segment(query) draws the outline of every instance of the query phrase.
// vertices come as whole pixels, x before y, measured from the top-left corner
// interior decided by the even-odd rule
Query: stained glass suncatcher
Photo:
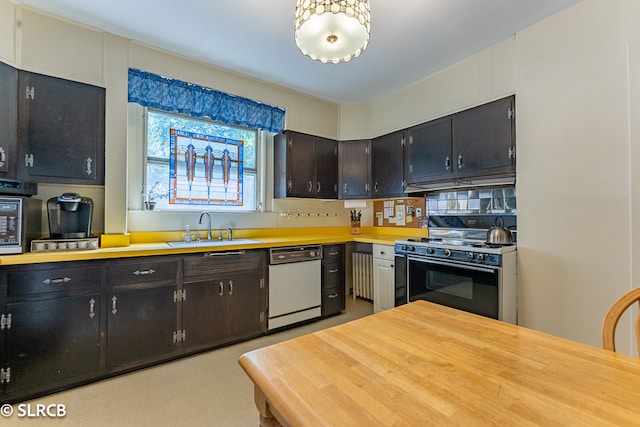
[[[227,206],[243,206],[242,192],[243,162],[243,141],[224,138],[171,129],[170,134],[170,166],[171,188],[169,200],[169,204],[192,204]]]

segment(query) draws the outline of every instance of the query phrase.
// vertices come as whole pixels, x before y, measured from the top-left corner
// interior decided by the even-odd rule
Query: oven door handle
[[[460,263],[453,261],[449,261],[445,262],[411,256],[406,257],[410,261],[415,261],[428,264],[432,264],[444,266],[449,267],[457,267],[480,272],[493,273],[497,272],[499,269],[499,267],[494,268],[486,267],[481,267],[473,265]]]

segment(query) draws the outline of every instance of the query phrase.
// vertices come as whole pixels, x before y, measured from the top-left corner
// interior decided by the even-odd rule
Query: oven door
[[[499,289],[500,267],[473,265],[451,261],[438,260],[422,257],[407,256],[407,271],[408,293],[409,301],[424,300],[492,318],[498,319],[499,313]]]

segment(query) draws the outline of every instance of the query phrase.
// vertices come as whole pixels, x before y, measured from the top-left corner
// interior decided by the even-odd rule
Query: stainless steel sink
[[[225,240],[204,240],[188,242],[180,241],[166,242],[170,247],[179,248],[207,247],[231,246],[236,245],[242,245],[257,244],[262,243],[261,241],[252,239],[241,239]]]

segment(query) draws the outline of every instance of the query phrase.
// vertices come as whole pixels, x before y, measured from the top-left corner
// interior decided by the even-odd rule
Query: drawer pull
[[[117,312],[117,298],[118,297],[114,296],[112,298],[112,313],[114,316]]]
[[[66,283],[70,281],[71,281],[71,279],[67,277],[62,278],[48,279],[43,280],[43,283],[48,285],[49,284],[57,284]]]
[[[222,297],[224,294],[224,285],[222,281],[219,284],[219,290],[220,288],[219,295],[220,296]]]
[[[95,300],[92,298],[89,302],[89,317],[92,318],[95,316],[94,308],[95,304]]]
[[[229,295],[233,295],[233,281],[231,280],[229,280]]]
[[[202,256],[207,257],[216,257],[232,255],[244,255],[246,251],[242,250],[238,250],[240,251],[224,252],[212,252],[206,253]]]
[[[328,295],[328,298],[335,298],[339,296],[339,294],[337,293],[333,294]]]
[[[330,273],[335,273],[339,272],[339,269],[337,268],[333,269],[331,269],[327,272]]]
[[[337,251],[331,251],[330,253],[329,251],[329,256],[335,256],[339,254],[339,252]]]
[[[146,275],[151,275],[155,273],[156,271],[157,270],[150,269],[148,270],[137,270],[132,273],[137,276]]]

